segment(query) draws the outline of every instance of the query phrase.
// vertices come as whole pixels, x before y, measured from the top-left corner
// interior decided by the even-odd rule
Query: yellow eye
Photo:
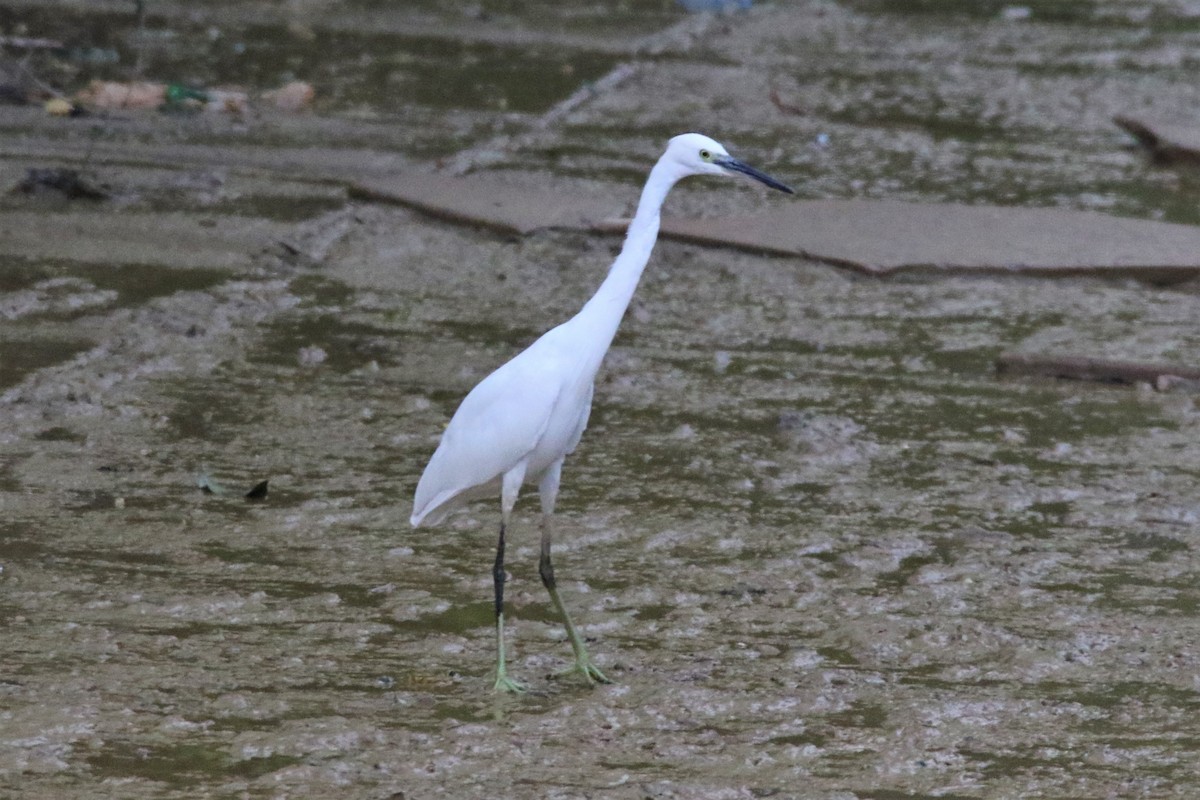
[[[711,152],[705,149],[701,149],[699,154],[701,159],[705,161],[710,161],[712,157]]]

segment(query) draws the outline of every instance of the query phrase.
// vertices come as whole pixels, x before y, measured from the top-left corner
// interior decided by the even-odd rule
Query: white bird
[[[524,691],[524,686],[507,676],[504,642],[503,602],[505,533],[522,484],[537,483],[543,513],[539,573],[557,611],[562,616],[575,658],[574,668],[588,681],[610,682],[592,661],[559,596],[551,563],[552,520],[564,458],[575,449],[588,423],[594,380],[651,254],[660,226],[660,209],[672,185],[686,176],[744,174],[776,189],[792,194],[791,188],[730,156],[721,144],[702,134],[689,133],[673,137],[650,173],[620,252],[598,290],[573,318],[553,328],[470,390],[450,421],[416,488],[411,525],[437,525],[452,511],[476,498],[501,495],[501,521],[493,571],[497,646],[496,691]]]

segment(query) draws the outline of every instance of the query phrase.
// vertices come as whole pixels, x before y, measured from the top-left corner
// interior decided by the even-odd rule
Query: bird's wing
[[[576,427],[569,442],[567,449],[568,454],[573,453],[580,442],[589,420],[591,407],[594,391],[594,384],[589,383],[587,390],[586,400],[583,405]]]
[[[450,421],[436,450],[418,483],[411,522],[416,527],[431,512],[469,490],[496,480],[532,452],[545,431],[562,388],[561,373],[543,352],[540,358],[531,347],[502,366],[479,383],[464,399]]]

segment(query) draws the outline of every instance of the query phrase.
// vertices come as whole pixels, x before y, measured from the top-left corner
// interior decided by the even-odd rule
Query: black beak
[[[725,169],[746,175],[770,187],[789,194],[794,194],[794,190],[781,182],[750,166],[730,156],[715,156],[712,162]]]

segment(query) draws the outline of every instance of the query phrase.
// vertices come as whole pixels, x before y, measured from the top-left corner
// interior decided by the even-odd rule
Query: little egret
[[[573,318],[553,328],[470,390],[450,421],[416,488],[411,524],[439,524],[451,511],[478,497],[501,495],[501,519],[493,571],[497,650],[495,690],[517,692],[525,688],[506,674],[503,609],[505,537],[509,519],[523,483],[537,483],[542,511],[539,574],[557,612],[562,617],[575,658],[573,669],[588,681],[610,682],[592,661],[558,594],[551,560],[552,520],[564,458],[575,449],[588,422],[596,375],[648,261],[660,228],[660,209],[672,185],[686,176],[743,174],[783,192],[792,193],[791,188],[730,156],[721,144],[702,134],[688,133],[674,137],[649,174],[621,251],[598,290]]]

